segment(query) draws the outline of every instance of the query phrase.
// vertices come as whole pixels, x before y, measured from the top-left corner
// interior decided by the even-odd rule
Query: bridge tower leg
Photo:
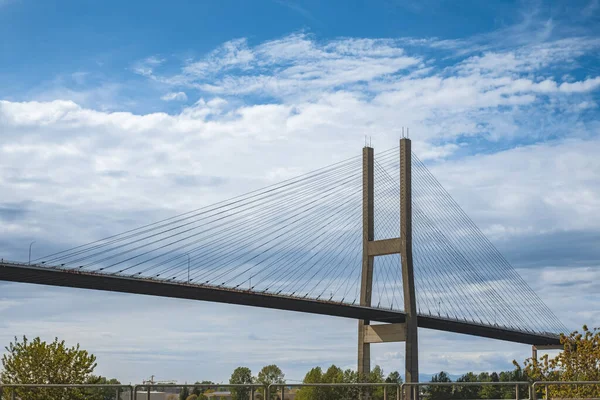
[[[405,324],[406,330],[405,353],[405,381],[408,383],[414,383],[419,382],[418,353],[418,332],[416,298],[414,280],[412,249],[412,188],[411,165],[411,141],[406,138],[400,139],[400,229],[402,274],[404,301],[404,310],[406,314],[406,319]],[[411,389],[407,395],[408,400],[412,399],[413,392]]]
[[[363,183],[362,192],[363,196],[362,207],[363,231],[362,274],[361,272],[360,306],[371,307],[372,287],[374,257],[369,255],[368,248],[369,242],[374,240],[374,157],[373,148],[369,147],[364,147],[362,169]],[[370,343],[365,342],[365,327],[370,324],[370,320],[359,320],[358,327],[358,369],[359,379],[361,379],[370,372]]]
[[[406,319],[404,323],[398,324],[371,325],[369,320],[359,320],[358,327],[358,375],[362,380],[370,371],[370,343],[405,341],[405,382],[410,383],[415,383],[419,381],[418,361],[418,349],[417,312],[412,254],[411,159],[411,143],[409,139],[403,137],[400,141],[400,237],[375,241],[374,235],[374,156],[373,149],[369,147],[363,148],[363,250],[360,301],[360,306],[371,307],[374,257],[392,254],[400,254],[401,258],[402,280],[404,297],[404,308]],[[405,394],[408,400],[418,397],[418,391],[409,391]]]

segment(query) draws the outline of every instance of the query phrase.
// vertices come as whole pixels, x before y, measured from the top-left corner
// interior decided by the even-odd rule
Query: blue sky
[[[26,259],[29,242],[35,240],[34,255],[69,247],[213,202],[358,154],[367,134],[377,150],[395,146],[402,126],[410,126],[415,150],[468,213],[568,327],[600,324],[598,245],[600,238],[599,132],[600,70],[600,4],[599,0],[542,2],[480,1],[266,1],[128,2],[0,0],[0,227],[0,252],[4,258]],[[0,344],[18,335],[66,338],[99,355],[99,372],[133,382],[155,375],[162,379],[223,381],[238,364],[248,364],[254,371],[275,361],[293,380],[315,365],[355,366],[356,322],[212,304],[0,283]],[[511,368],[511,360],[528,357],[528,347],[425,331],[421,339],[421,371],[434,373],[444,368],[452,373]],[[403,367],[402,345],[376,346],[372,359],[387,371]]]

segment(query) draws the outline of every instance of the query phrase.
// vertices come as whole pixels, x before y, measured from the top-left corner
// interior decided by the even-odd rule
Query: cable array
[[[565,328],[548,308],[455,201],[417,156],[412,153],[412,194],[413,258],[418,311],[422,315],[427,315],[480,324],[503,327],[513,330],[538,333],[551,333],[566,332]],[[394,207],[400,195],[399,174],[399,162],[388,169],[376,163],[376,172],[389,192],[388,198]],[[390,207],[386,212],[396,226],[399,219],[399,209]]]
[[[354,304],[358,304],[362,253],[362,157],[354,157],[303,175],[230,199],[35,260],[36,264],[56,268],[193,285],[207,286]],[[564,332],[564,327],[444,189],[423,163],[413,154],[413,252],[418,310],[419,314],[537,333]],[[399,150],[395,148],[377,154],[374,167],[375,213],[375,240],[400,236],[399,173]],[[398,254],[375,258],[371,307],[403,310],[401,258]]]
[[[318,299],[354,303],[358,300],[362,242],[362,162],[360,157],[355,157],[310,173],[219,203],[134,229],[65,251],[53,254],[34,261],[35,263],[67,269],[129,277],[142,278]],[[380,155],[391,160],[396,154],[393,149]]]

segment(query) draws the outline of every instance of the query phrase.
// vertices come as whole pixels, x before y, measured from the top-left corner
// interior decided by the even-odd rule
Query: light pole
[[[186,253],[188,260],[188,285],[190,282],[190,258],[189,253]]]
[[[35,242],[36,241],[32,241],[29,246],[29,259],[28,263],[30,266],[31,262],[31,258],[32,246]]]

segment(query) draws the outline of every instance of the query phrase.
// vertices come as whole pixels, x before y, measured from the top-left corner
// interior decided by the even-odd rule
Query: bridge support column
[[[363,186],[362,190],[363,196],[362,209],[363,227],[363,241],[362,264],[360,299],[360,306],[371,306],[373,272],[374,256],[369,254],[369,242],[374,241],[374,157],[373,148],[369,147],[363,147]],[[358,369],[359,379],[363,379],[370,371],[370,343],[365,341],[365,326],[371,325],[369,320],[359,320],[358,327]]]
[[[363,379],[370,371],[370,343],[397,341],[405,341],[405,381],[409,383],[419,382],[418,357],[418,350],[417,313],[412,254],[411,159],[411,144],[409,139],[402,138],[400,142],[400,238],[395,238],[376,241],[374,237],[374,156],[373,149],[369,147],[363,148],[363,245],[360,306],[370,307],[371,303],[374,257],[392,254],[400,254],[404,297],[404,309],[406,316],[405,324],[395,325],[378,325],[370,326],[370,320],[359,320],[358,329],[358,374]],[[411,392],[406,394],[408,400],[414,400],[415,395]]]
[[[404,301],[404,310],[406,314],[405,371],[405,382],[414,383],[419,381],[418,354],[418,328],[412,252],[412,190],[411,167],[411,143],[409,139],[403,137],[400,141],[400,229],[402,274]],[[414,397],[412,392],[406,394],[408,400],[418,397],[418,390]]]

